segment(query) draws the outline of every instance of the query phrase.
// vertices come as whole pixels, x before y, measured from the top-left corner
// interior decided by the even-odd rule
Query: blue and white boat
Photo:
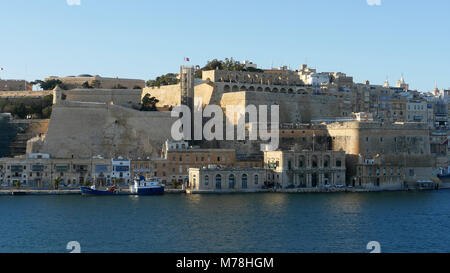
[[[111,187],[106,190],[97,190],[95,186],[96,185],[89,187],[82,186],[80,189],[81,189],[81,194],[84,195],[113,195],[118,194],[118,193],[114,187]]]
[[[159,195],[164,193],[164,186],[157,180],[159,179],[151,179],[150,181],[146,181],[144,177],[140,177],[139,179],[134,179],[134,183],[130,186],[130,194],[135,195]]]

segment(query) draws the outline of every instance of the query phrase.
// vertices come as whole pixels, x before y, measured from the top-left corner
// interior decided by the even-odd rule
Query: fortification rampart
[[[257,106],[262,105],[279,105],[279,113],[280,123],[309,123],[312,119],[327,118],[331,118],[340,117],[341,115],[339,108],[338,98],[327,96],[315,96],[299,94],[281,94],[265,92],[242,91],[238,92],[224,93],[221,98],[221,106],[226,108],[226,105],[241,105],[245,106],[249,105],[253,105]]]
[[[120,106],[103,103],[88,103],[67,101],[54,106],[46,138],[39,152],[47,153],[56,158],[90,158],[96,155],[101,155],[107,158],[115,158],[119,156],[131,158],[154,156],[158,157],[162,146],[166,139],[171,139],[170,129],[175,119],[170,117],[170,112],[143,112]]]
[[[52,95],[52,91],[51,90],[49,91],[0,91],[0,98],[17,98],[30,97],[34,97],[38,98],[43,97],[48,95]]]
[[[73,90],[60,91],[66,96],[65,100],[68,101],[93,102],[121,105],[127,107],[131,107],[140,104],[141,98],[142,90],[134,89],[75,89]]]
[[[395,130],[403,130],[401,131],[408,130],[429,130],[427,123],[408,122],[386,123],[373,121],[371,122],[347,121],[349,122],[336,122],[328,125],[327,127],[330,129],[372,129]]]
[[[181,103],[181,92],[180,85],[178,84],[176,85],[171,85],[156,87],[149,87],[145,88],[142,90],[141,99],[147,94],[149,94],[153,97],[157,98],[160,101],[157,104],[158,107],[164,107],[180,105]]]
[[[52,76],[45,79],[48,80],[60,80],[67,89],[82,88],[83,84],[87,83],[91,86],[98,88],[117,88],[121,86],[130,89],[137,88],[137,87],[141,88],[145,88],[145,80],[134,79],[114,78],[110,78],[102,77],[98,75],[93,76],[89,75],[81,75],[76,77],[58,77]]]

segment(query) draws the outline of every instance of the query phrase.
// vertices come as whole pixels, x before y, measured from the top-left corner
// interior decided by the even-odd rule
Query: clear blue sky
[[[81,5],[68,5],[66,0],[0,0],[1,21],[0,28],[0,66],[6,70],[0,72],[2,78],[25,78],[29,80],[41,79],[50,75],[65,76],[83,73],[147,79],[169,72],[177,72],[185,57],[191,57],[191,64],[203,65],[212,58],[234,57],[239,60],[250,60],[265,68],[284,64],[294,68],[305,62],[321,71],[341,71],[353,76],[358,83],[367,79],[376,84],[382,84],[388,76],[392,85],[403,73],[412,88],[427,91],[433,90],[435,81],[442,88],[450,88],[450,0],[381,0],[381,5],[368,5],[366,0],[271,0],[184,1],[130,0],[81,0]]]

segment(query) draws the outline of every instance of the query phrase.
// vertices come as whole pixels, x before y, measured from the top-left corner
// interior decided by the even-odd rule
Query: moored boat
[[[442,168],[440,169],[438,174],[437,177],[443,182],[450,182],[450,166],[448,167],[446,168],[448,169],[442,169]]]
[[[145,178],[141,177],[138,179],[134,179],[134,183],[130,186],[130,194],[139,195],[160,195],[164,193],[164,187],[157,179],[153,179],[149,181],[146,181]]]
[[[79,189],[81,189],[81,194],[84,195],[113,195],[117,194],[117,192],[114,187],[109,188],[106,190],[97,190],[95,186],[87,187],[83,186]]]

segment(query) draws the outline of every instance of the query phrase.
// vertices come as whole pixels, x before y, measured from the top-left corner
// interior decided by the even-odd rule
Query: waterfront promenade
[[[236,191],[238,190],[226,190],[226,189],[218,191],[211,190],[169,189],[165,189],[165,193],[170,194],[232,194],[236,193],[240,194],[253,193],[283,193],[290,194],[313,193],[360,193],[377,192],[400,191],[434,190],[450,189],[450,183],[441,183],[438,189],[419,189],[413,188],[391,189],[369,188],[352,188],[348,187],[338,188],[307,188],[285,189],[252,189]],[[0,190],[0,196],[17,195],[80,195],[81,192],[79,188],[72,188],[55,190],[53,189],[41,189],[23,188],[19,189],[15,188],[4,188]],[[120,191],[125,194],[129,193],[129,188],[121,188]]]

